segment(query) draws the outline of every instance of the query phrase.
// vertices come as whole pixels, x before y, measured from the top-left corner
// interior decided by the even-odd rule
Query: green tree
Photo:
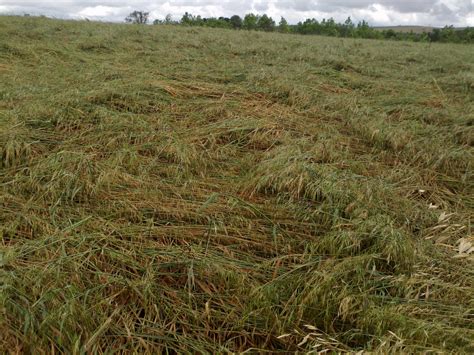
[[[368,23],[364,20],[360,22],[359,22],[357,26],[357,28],[355,32],[356,36],[362,38],[369,38],[371,28],[370,30],[370,28]]]
[[[193,15],[187,12],[185,12],[185,13],[182,17],[180,21],[180,24],[184,25],[188,25],[189,26],[193,24],[194,19]]]
[[[439,39],[443,42],[455,42],[453,43],[459,42],[459,38],[457,35],[457,31],[452,25],[450,26],[446,26],[442,29],[441,30],[441,39]]]
[[[269,31],[274,31],[275,27],[275,21],[270,17],[265,14],[258,19],[257,26],[257,28],[261,30],[271,32]]]
[[[231,26],[230,19],[222,17],[216,18],[212,17],[210,18],[204,18],[202,19],[203,25],[207,27],[220,28],[231,28]]]
[[[167,14],[164,21],[165,24],[170,24],[174,23],[173,18],[172,20],[172,16],[171,14]]]
[[[299,22],[296,26],[295,30],[297,33],[304,34],[321,34],[322,32],[322,27],[320,23],[315,19],[311,19],[307,18],[304,22]]]
[[[243,22],[240,16],[236,15],[233,15],[230,19],[230,23],[232,27],[232,28],[237,29],[241,29],[243,24]]]
[[[390,30],[383,31],[384,37],[384,38],[389,39],[397,39],[397,34],[393,29],[388,29]]]
[[[247,29],[248,30],[253,30],[257,29],[257,24],[259,20],[259,16],[252,13],[245,15],[243,22],[243,28]]]
[[[284,17],[281,17],[278,27],[278,31],[283,33],[287,33],[290,32],[290,28],[287,21]]]
[[[125,20],[127,23],[139,24],[146,24],[148,21],[149,16],[149,12],[139,11],[134,11],[128,15],[125,19]]]
[[[428,35],[430,43],[431,42],[436,42],[440,41],[441,37],[441,30],[437,28],[434,28]]]
[[[322,29],[322,34],[329,36],[338,36],[339,34],[339,30],[338,26],[333,18],[329,18],[328,20],[324,19],[323,19],[321,23]]]
[[[344,23],[344,24],[340,26],[340,32],[341,36],[346,37],[352,37],[354,33],[355,26],[351,19],[351,17],[348,17]]]

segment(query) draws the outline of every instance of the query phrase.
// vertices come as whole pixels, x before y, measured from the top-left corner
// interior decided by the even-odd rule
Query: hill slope
[[[473,203],[472,150],[474,47],[470,46],[337,39],[182,27],[118,25],[61,21],[33,18],[0,17],[0,231],[1,239],[0,348],[4,351],[89,351],[186,352],[350,350],[407,351],[472,351],[473,261],[468,252]]]

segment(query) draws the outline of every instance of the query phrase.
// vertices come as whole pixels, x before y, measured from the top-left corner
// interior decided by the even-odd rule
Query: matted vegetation
[[[472,251],[473,176],[474,46],[402,43],[165,26],[142,26],[71,22],[34,18],[0,17],[0,348],[2,352],[191,352],[396,351],[442,351],[473,352],[474,273]]]

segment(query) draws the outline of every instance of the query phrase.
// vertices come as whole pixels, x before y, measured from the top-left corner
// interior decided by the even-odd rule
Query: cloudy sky
[[[372,25],[404,25],[409,24],[420,25],[443,26],[447,24],[452,24],[458,26],[474,26],[474,0],[239,0],[120,0],[0,0],[0,13],[13,14],[19,14],[28,13],[34,15],[44,15],[62,18],[88,18],[92,20],[113,21],[123,21],[124,17],[133,10],[145,10],[150,12],[152,18],[163,18],[170,13],[174,19],[179,19],[185,11],[196,15],[209,16],[230,16],[234,14],[243,15],[250,12],[259,13],[266,13],[278,20],[282,15],[292,24],[309,17],[319,19],[332,17],[339,21],[344,21],[349,15],[356,21],[365,19]]]

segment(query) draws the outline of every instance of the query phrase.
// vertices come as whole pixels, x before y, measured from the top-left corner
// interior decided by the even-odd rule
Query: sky
[[[474,26],[474,0],[244,0],[238,1],[232,0],[109,0],[0,0],[0,14],[19,14],[44,15],[53,17],[121,22],[133,10],[149,11],[151,19],[163,19],[167,14],[171,14],[173,19],[178,20],[186,12],[207,17],[230,16],[234,14],[243,15],[251,12],[261,14],[265,13],[271,16],[278,22],[282,15],[291,23],[296,23],[307,18],[315,18],[319,20],[332,17],[337,21],[342,22],[349,16],[356,22],[364,19],[374,26],[414,25],[435,26],[453,25],[458,26]]]

